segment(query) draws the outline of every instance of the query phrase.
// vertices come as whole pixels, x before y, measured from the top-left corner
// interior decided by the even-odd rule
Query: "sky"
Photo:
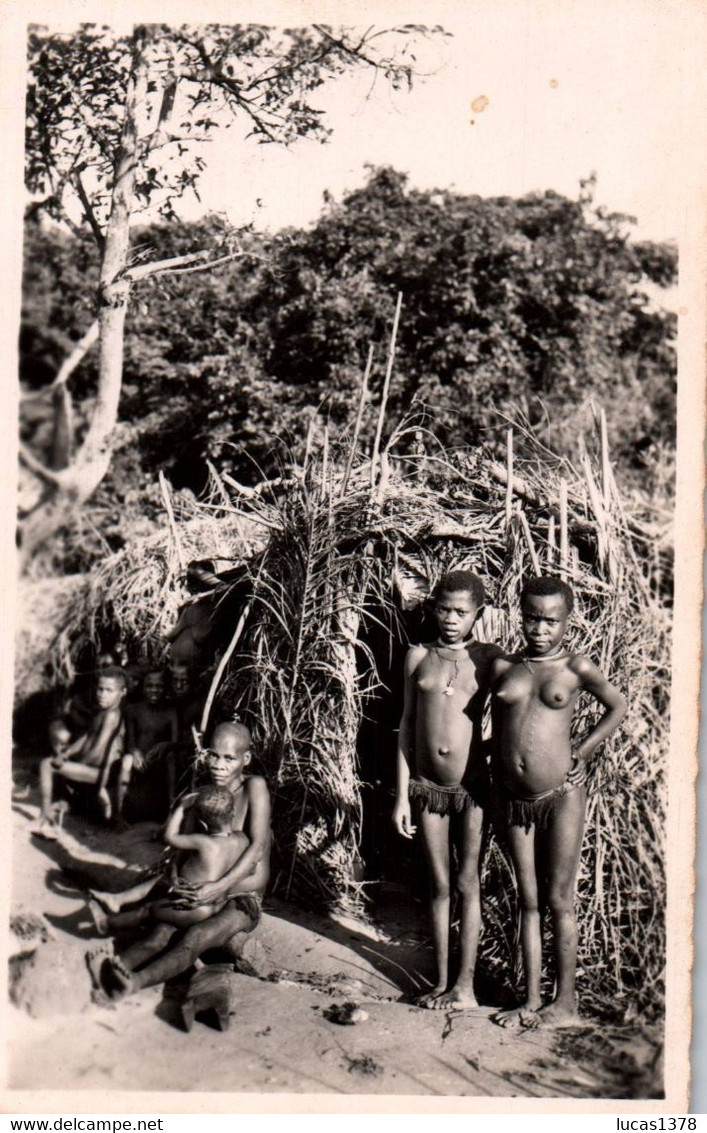
[[[685,183],[677,173],[684,159],[686,125],[694,93],[684,81],[691,72],[691,42],[684,16],[696,15],[689,5],[643,1],[614,3],[493,1],[450,7],[443,24],[454,37],[429,43],[421,53],[421,64],[429,74],[416,82],[412,92],[391,92],[381,79],[371,91],[371,75],[361,72],[325,87],[319,100],[334,134],[326,145],[304,139],[287,150],[243,139],[239,127],[223,130],[205,154],[208,164],[200,186],[201,204],[191,201],[182,211],[191,218],[207,210],[224,211],[234,224],[253,222],[259,227],[308,224],[318,217],[325,189],[337,196],[364,183],[366,164],[389,164],[409,174],[411,184],[422,189],[445,188],[483,195],[517,195],[550,188],[576,198],[581,177],[597,172],[597,201],[611,210],[635,215],[639,237],[678,240],[684,223]]]

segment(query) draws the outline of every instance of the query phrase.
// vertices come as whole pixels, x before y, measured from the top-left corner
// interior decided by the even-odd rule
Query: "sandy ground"
[[[245,955],[256,975],[232,974],[235,1012],[225,1033],[199,1018],[189,1034],[181,1027],[180,988],[151,989],[110,1009],[93,1006],[84,955],[94,941],[82,891],[61,866],[89,868],[113,890],[122,887],[141,863],[152,861],[160,849],[144,825],[119,836],[70,820],[59,844],[43,842],[30,836],[35,794],[24,789],[14,801],[12,921],[19,930],[12,970],[15,977],[9,1039],[9,1086],[13,1089],[137,1090],[364,1093],[478,1096],[581,1097],[660,1097],[659,1051],[654,1036],[644,1030],[598,1026],[586,1021],[572,1031],[506,1031],[491,1022],[492,1008],[452,1013],[425,1011],[400,1000],[429,968],[429,959],[421,943],[363,923],[314,916],[275,901],[267,901],[265,916]],[[332,1007],[354,1001],[367,1016],[353,1025],[341,1025],[327,1017]]]

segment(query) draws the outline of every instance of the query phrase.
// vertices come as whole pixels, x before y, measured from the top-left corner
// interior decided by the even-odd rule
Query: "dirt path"
[[[224,1034],[200,1021],[186,1034],[173,992],[152,989],[109,1010],[92,1005],[84,955],[93,940],[82,893],[58,866],[82,861],[102,874],[108,888],[160,852],[142,827],[116,837],[72,821],[60,844],[43,843],[29,835],[34,806],[20,798],[14,806],[13,921],[27,939],[16,948],[34,957],[16,961],[20,976],[10,1017],[9,1082],[11,1088],[415,1094],[476,1096],[605,1097],[654,1096],[656,1046],[638,1035],[587,1026],[561,1035],[546,1031],[508,1032],[490,1022],[491,1008],[455,1014],[421,1010],[399,1000],[407,971],[421,960],[368,925],[313,916],[276,902],[268,902],[263,921],[245,956],[257,975],[233,974],[236,1012]],[[349,1001],[358,1003],[367,1016],[355,1025],[340,1025],[326,1017],[331,1007]]]

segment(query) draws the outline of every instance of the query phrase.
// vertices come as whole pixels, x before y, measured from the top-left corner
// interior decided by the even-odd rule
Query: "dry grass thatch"
[[[626,514],[611,471],[603,415],[597,414],[597,436],[574,465],[536,446],[522,422],[509,432],[507,459],[502,464],[482,451],[447,453],[438,448],[417,420],[400,427],[382,444],[385,387],[373,453],[362,453],[357,438],[366,395],[366,377],[351,438],[309,437],[303,462],[288,462],[281,477],[247,489],[212,469],[212,493],[188,514],[171,516],[166,534],[115,555],[94,573],[61,631],[62,654],[68,659],[74,642],[110,616],[129,637],[159,641],[184,597],[180,570],[188,557],[240,558],[249,573],[251,600],[236,622],[231,647],[218,670],[220,712],[235,708],[251,723],[274,796],[278,886],[315,906],[361,906],[363,895],[359,853],[363,807],[356,740],[364,713],[374,714],[379,677],[369,630],[382,622],[390,636],[403,634],[400,610],[427,595],[444,569],[470,566],[483,576],[490,601],[478,635],[511,648],[518,644],[517,597],[523,578],[539,571],[561,573],[572,583],[578,600],[571,631],[572,646],[589,655],[628,697],[630,713],[592,768],[586,831],[579,875],[579,988],[586,1004],[629,1004],[658,1011],[663,993],[665,886],[663,860],[669,673],[669,615],[645,576],[639,549],[652,538],[644,518]],[[516,885],[501,841],[491,837],[483,867],[485,920],[480,962],[496,974],[513,972],[516,952]],[[581,702],[575,727],[585,728],[595,708]],[[244,525],[252,544],[244,548]],[[252,532],[266,536],[257,546]]]
[[[218,691],[222,706],[235,707],[254,725],[260,757],[273,786],[280,889],[314,905],[361,905],[359,852],[362,806],[356,740],[363,713],[375,712],[377,663],[367,644],[366,626],[383,621],[391,634],[401,633],[400,609],[427,594],[443,570],[470,565],[484,576],[491,599],[478,636],[513,647],[519,640],[516,607],[521,579],[539,570],[564,573],[578,596],[571,644],[589,655],[629,698],[630,716],[592,769],[586,832],[579,877],[580,985],[584,998],[656,1006],[662,995],[665,891],[663,849],[669,670],[669,620],[645,580],[606,455],[583,456],[579,469],[526,446],[526,456],[505,467],[479,452],[439,453],[432,447],[400,459],[393,456],[404,436],[394,433],[372,476],[371,461],[358,454],[350,466],[327,440],[311,448],[305,463],[253,491],[213,472],[215,490],[200,515],[174,521],[183,554],[236,556],[242,547],[240,522],[268,535],[263,548],[248,559],[252,599]],[[89,629],[107,605],[126,631],[138,635],[166,628],[181,598],[179,564],[170,559],[169,536],[113,557],[90,580],[75,621],[64,626],[64,640]],[[481,962],[499,973],[512,971],[515,957],[515,883],[502,844],[492,838],[484,864],[485,922]],[[576,716],[580,732],[594,708],[584,703]]]

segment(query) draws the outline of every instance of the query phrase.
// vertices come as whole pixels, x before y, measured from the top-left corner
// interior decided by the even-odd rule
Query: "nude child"
[[[86,733],[66,746],[57,746],[53,755],[42,760],[40,766],[41,819],[35,833],[45,838],[56,838],[56,825],[52,816],[52,809],[56,777],[73,782],[95,785],[101,812],[106,820],[112,817],[112,806],[108,786],[111,770],[121,754],[124,731],[123,705],[127,684],[124,672],[117,667],[108,667],[100,672],[97,682],[95,697],[97,708]]]
[[[410,648],[405,661],[404,706],[399,735],[397,791],[393,820],[400,835],[411,839],[418,829],[412,820],[413,807],[420,829],[428,868],[430,891],[430,909],[437,976],[434,988],[416,999],[419,1006],[437,1009],[463,1009],[477,1007],[473,984],[481,919],[479,865],[484,813],[488,789],[488,773],[481,743],[482,718],[492,660],[502,652],[496,645],[469,641],[472,628],[483,608],[484,588],[479,578],[467,571],[456,571],[443,576],[433,594],[434,612],[438,627],[437,640]],[[455,981],[449,988],[449,946],[452,882],[451,863],[454,846],[459,856],[455,888],[461,911],[459,972]]]
[[[499,1013],[494,1020],[505,1026],[572,1023],[576,1019],[575,980],[577,952],[577,930],[574,903],[575,880],[583,834],[586,802],[586,766],[600,744],[610,736],[626,713],[626,700],[589,659],[568,649],[564,643],[565,629],[575,601],[570,587],[558,577],[535,577],[526,584],[520,597],[526,647],[514,656],[497,658],[492,662],[493,770],[518,885],[521,913],[521,942],[526,988],[525,1002],[520,1007]],[[557,975],[554,1001],[541,1009],[541,899],[544,895],[551,912]],[[574,709],[581,691],[591,694],[605,710],[594,727],[584,736],[571,743],[570,732]]]
[[[117,797],[117,812],[122,815],[126,798],[134,771],[143,772],[162,761],[163,767],[164,803],[172,802],[175,794],[176,776],[174,747],[178,737],[178,721],[176,708],[164,702],[165,680],[163,672],[158,669],[146,672],[143,681],[143,698],[136,703],[128,705],[125,712],[126,737],[125,752],[121,760]],[[153,774],[148,776],[151,780],[155,778]],[[161,777],[158,771],[158,786]]]

